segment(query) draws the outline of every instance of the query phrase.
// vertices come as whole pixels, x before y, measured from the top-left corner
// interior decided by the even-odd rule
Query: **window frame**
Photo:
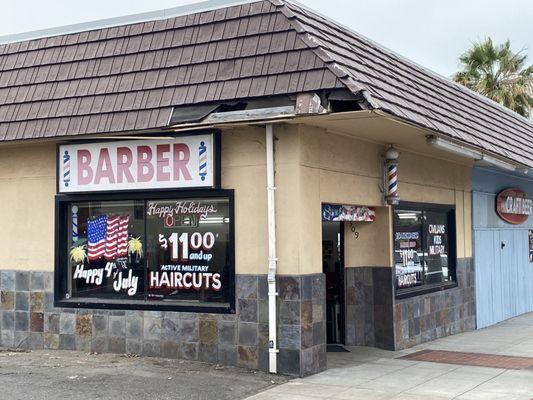
[[[54,306],[68,308],[84,308],[122,310],[144,310],[234,314],[236,310],[235,281],[235,228],[234,189],[199,189],[187,190],[179,189],[177,190],[150,190],[69,194],[56,194],[55,199],[55,236],[54,257],[55,261],[54,276]],[[192,304],[162,303],[149,302],[137,300],[131,300],[87,299],[81,298],[65,299],[67,285],[68,249],[67,233],[68,229],[68,207],[72,202],[95,201],[162,200],[216,198],[228,198],[229,204],[229,236],[230,240],[229,249],[230,268],[229,273],[229,301],[227,306],[222,303],[216,303],[212,306],[196,306]]]
[[[392,270],[393,286],[396,299],[402,299],[450,289],[458,287],[457,276],[457,238],[456,234],[457,228],[456,213],[456,209],[455,205],[451,205],[427,203],[405,202],[400,202],[399,204],[392,207],[392,252],[394,257],[395,245],[394,240],[396,235],[395,216],[395,212],[399,210],[428,212],[436,212],[445,213],[447,217],[448,237],[448,266],[450,270],[451,281],[438,283],[427,284],[399,289],[396,284],[396,268],[394,264]],[[422,247],[425,251],[426,241],[426,236],[422,228]]]

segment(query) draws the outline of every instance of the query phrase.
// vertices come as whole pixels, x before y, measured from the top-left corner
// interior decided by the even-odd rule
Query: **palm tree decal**
[[[84,263],[87,258],[86,248],[85,244],[80,246],[75,246],[71,247],[70,252],[70,259],[75,263],[80,264]]]
[[[513,53],[509,40],[500,45],[495,45],[490,37],[482,41],[474,44],[470,49],[460,56],[462,70],[454,74],[453,79],[457,82],[495,101],[527,118],[531,115],[531,111],[533,107],[533,64],[526,67],[527,57],[523,52]]]
[[[138,258],[136,259],[141,259],[143,255],[143,246],[140,237],[131,237],[128,242],[128,253],[130,257],[135,256]]]

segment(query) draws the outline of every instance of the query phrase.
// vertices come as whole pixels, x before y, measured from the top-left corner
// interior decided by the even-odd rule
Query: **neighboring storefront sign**
[[[371,222],[375,221],[375,209],[370,207],[346,205],[324,204],[322,206],[322,221],[340,221],[363,222]]]
[[[180,188],[211,188],[215,186],[215,170],[214,134],[199,134],[166,139],[131,140],[63,145],[59,146],[58,158],[58,188],[61,193],[147,189]]]
[[[532,263],[533,263],[533,230],[529,230],[528,232],[529,242],[529,262]]]
[[[526,222],[533,211],[533,199],[529,198],[527,194],[523,190],[516,188],[510,188],[502,191],[496,196],[496,211],[501,219],[511,224],[517,225]]]

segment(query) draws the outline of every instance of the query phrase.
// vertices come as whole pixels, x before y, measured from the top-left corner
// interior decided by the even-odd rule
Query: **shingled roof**
[[[533,124],[524,118],[471,91],[428,71],[340,25],[298,5],[284,0],[264,0],[170,18],[0,45],[0,141],[6,141],[91,134],[128,132],[168,127],[173,107],[304,92],[348,89],[355,95],[365,94],[368,105],[408,122],[450,137],[502,157],[533,167]]]

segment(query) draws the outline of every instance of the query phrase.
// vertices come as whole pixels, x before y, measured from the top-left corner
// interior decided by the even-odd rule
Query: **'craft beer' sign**
[[[500,218],[509,223],[517,225],[526,222],[533,211],[533,199],[529,198],[523,190],[515,188],[510,188],[502,191],[497,195],[496,202],[496,211],[500,217]]]
[[[201,134],[165,139],[132,140],[64,145],[59,146],[58,165],[59,193],[146,189],[215,187],[214,150],[213,134]]]

